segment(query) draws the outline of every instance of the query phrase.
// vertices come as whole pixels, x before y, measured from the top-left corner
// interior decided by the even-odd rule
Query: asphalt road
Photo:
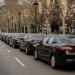
[[[0,75],[75,75],[75,65],[72,66],[72,65],[67,66],[63,67],[63,66],[56,70],[52,69],[50,66],[50,64],[44,61],[40,60],[36,61],[36,59],[35,61],[33,55],[27,55],[23,52],[19,51],[19,49],[14,49],[6,44],[4,42],[0,41]]]

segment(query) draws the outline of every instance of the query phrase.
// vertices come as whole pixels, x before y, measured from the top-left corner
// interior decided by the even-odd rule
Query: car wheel
[[[54,55],[52,55],[51,58],[51,66],[53,69],[57,68],[57,66],[56,59]]]
[[[9,46],[11,46],[10,42],[9,41]]]
[[[34,59],[37,60],[38,58],[38,54],[36,49],[34,52]]]
[[[9,41],[8,44],[9,46]]]
[[[26,47],[25,50],[26,55],[28,55],[28,47]]]

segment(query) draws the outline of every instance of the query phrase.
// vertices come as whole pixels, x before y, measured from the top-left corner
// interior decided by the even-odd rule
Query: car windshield
[[[74,43],[75,45],[75,38],[71,38],[72,43]]]
[[[45,37],[45,35],[41,34],[34,34],[30,35],[30,38],[36,40],[43,40]]]
[[[8,35],[9,37],[13,35],[15,34],[10,34]]]
[[[20,37],[20,38],[25,36],[25,34],[18,34],[14,37],[18,38],[16,37]]]
[[[57,37],[60,39],[62,43],[67,43],[65,44],[72,43],[71,39],[72,40],[70,37],[62,36]]]

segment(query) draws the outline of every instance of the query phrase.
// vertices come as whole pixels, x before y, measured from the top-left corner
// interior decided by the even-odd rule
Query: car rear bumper
[[[75,63],[75,55],[73,56],[67,56],[63,57],[65,56],[60,57],[62,56],[57,56],[56,60],[58,65],[61,65],[70,63],[72,63],[70,64]]]
[[[16,42],[13,44],[17,47],[19,47],[20,46],[20,42]]]
[[[29,46],[28,48],[28,52],[33,53],[34,53],[35,48],[33,46]]]

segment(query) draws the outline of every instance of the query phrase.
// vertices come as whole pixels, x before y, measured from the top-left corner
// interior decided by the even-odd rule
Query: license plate
[[[75,61],[75,59],[67,59],[67,61]]]
[[[71,53],[70,51],[66,51],[66,55],[75,55],[75,53]]]

